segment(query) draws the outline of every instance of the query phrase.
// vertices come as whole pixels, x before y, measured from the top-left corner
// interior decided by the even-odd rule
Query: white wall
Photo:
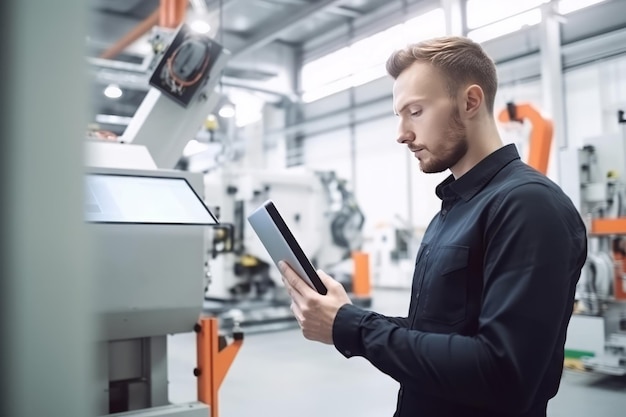
[[[350,134],[349,129],[345,128],[323,134],[306,138],[304,142],[304,165],[310,169],[322,171],[335,171],[339,177],[350,180],[351,176],[350,147]]]
[[[565,75],[565,81],[567,121],[567,131],[570,145],[580,147],[587,138],[601,135],[618,133],[617,113],[618,109],[626,110],[626,62],[626,56],[620,56],[568,71]]]
[[[440,201],[433,195],[434,187],[448,174],[425,174],[419,171],[419,163],[405,146],[396,143],[397,119],[394,115],[390,117],[359,125],[357,129],[357,182],[356,195],[365,212],[367,219],[366,227],[370,230],[380,224],[393,222],[396,216],[407,222],[411,219],[414,226],[424,228],[440,207]]]

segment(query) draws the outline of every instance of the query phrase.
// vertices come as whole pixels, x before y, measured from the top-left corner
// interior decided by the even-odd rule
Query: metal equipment
[[[247,170],[224,167],[221,171],[208,174],[205,179],[205,194],[210,195],[220,195],[221,199],[212,201],[211,206],[218,215],[222,224],[231,224],[230,233],[220,233],[213,237],[213,243],[230,249],[214,251],[210,266],[211,280],[206,297],[205,310],[222,314],[226,325],[234,311],[240,313],[243,327],[254,324],[256,329],[294,320],[289,308],[290,301],[282,284],[279,272],[272,262],[268,254],[246,220],[247,215],[260,206],[265,200],[272,199],[280,207],[283,217],[315,267],[322,269],[341,282],[352,295],[355,302],[368,306],[371,300],[369,292],[369,274],[363,269],[363,263],[356,260],[361,254],[363,215],[343,180],[339,179],[333,172]]]
[[[566,357],[580,360],[585,369],[613,375],[626,375],[626,190],[623,175],[626,170],[626,121],[621,110],[617,117],[622,134],[590,139],[579,152],[581,211],[587,223],[589,234],[589,254],[577,290],[578,305],[570,323],[566,345]]]
[[[186,90],[187,85],[177,84],[169,94],[164,86],[150,90],[120,142],[87,142],[87,161],[85,215],[94,243],[94,268],[97,272],[95,306],[98,336],[95,398],[99,415],[133,417],[183,417],[218,416],[217,391],[242,342],[242,333],[235,327],[233,331],[234,342],[227,346],[226,339],[219,335],[216,318],[201,318],[204,288],[207,284],[207,246],[208,226],[214,227],[218,222],[206,207],[202,174],[172,170],[183,148],[212,109],[215,102],[211,94],[218,80],[217,75],[224,65],[226,53],[211,39],[195,36],[193,54],[216,50],[192,70],[193,91]],[[174,405],[168,402],[167,354],[167,334],[197,331],[198,367],[190,370],[198,379],[198,402]],[[189,92],[182,104],[169,95]],[[187,34],[184,24],[174,39]],[[152,78],[162,73],[160,64]],[[166,51],[162,60],[173,59]],[[211,47],[201,49],[202,42]]]
[[[415,266],[415,255],[419,248],[423,234],[423,230],[418,230],[400,216],[396,215],[392,222],[376,224],[368,245],[368,250],[372,257],[372,284],[378,288],[411,289],[413,271]]]

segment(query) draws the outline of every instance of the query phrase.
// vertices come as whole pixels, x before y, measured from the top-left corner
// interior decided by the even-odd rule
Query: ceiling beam
[[[317,2],[301,9],[297,11],[285,19],[278,21],[262,30],[252,37],[240,48],[233,51],[232,58],[248,53],[264,46],[270,43],[285,33],[295,28],[305,20],[309,18],[313,15],[330,9],[337,6],[345,0],[321,0]]]

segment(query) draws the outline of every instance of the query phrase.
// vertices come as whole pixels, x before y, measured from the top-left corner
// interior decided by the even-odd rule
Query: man
[[[398,143],[406,145],[418,160],[422,171],[432,173],[449,169],[452,174],[435,189],[442,202],[441,210],[430,223],[417,256],[408,317],[388,317],[353,306],[341,285],[320,270],[321,278],[330,291],[323,297],[306,285],[284,262],[280,264],[284,282],[293,300],[292,308],[306,338],[334,345],[346,357],[361,356],[400,383],[396,416],[453,417],[537,417],[546,415],[547,402],[558,391],[563,361],[566,330],[572,310],[576,283],[586,257],[586,229],[568,197],[548,178],[521,162],[514,145],[503,146],[494,121],[493,108],[497,86],[496,67],[478,44],[461,37],[443,37],[419,43],[394,53],[387,62],[387,70],[394,79],[393,106],[399,120]]]

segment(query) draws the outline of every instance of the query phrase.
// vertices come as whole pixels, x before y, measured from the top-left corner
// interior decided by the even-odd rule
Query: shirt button
[[[346,356],[351,356],[352,354],[353,353],[349,350],[345,350],[345,352],[344,352]]]

